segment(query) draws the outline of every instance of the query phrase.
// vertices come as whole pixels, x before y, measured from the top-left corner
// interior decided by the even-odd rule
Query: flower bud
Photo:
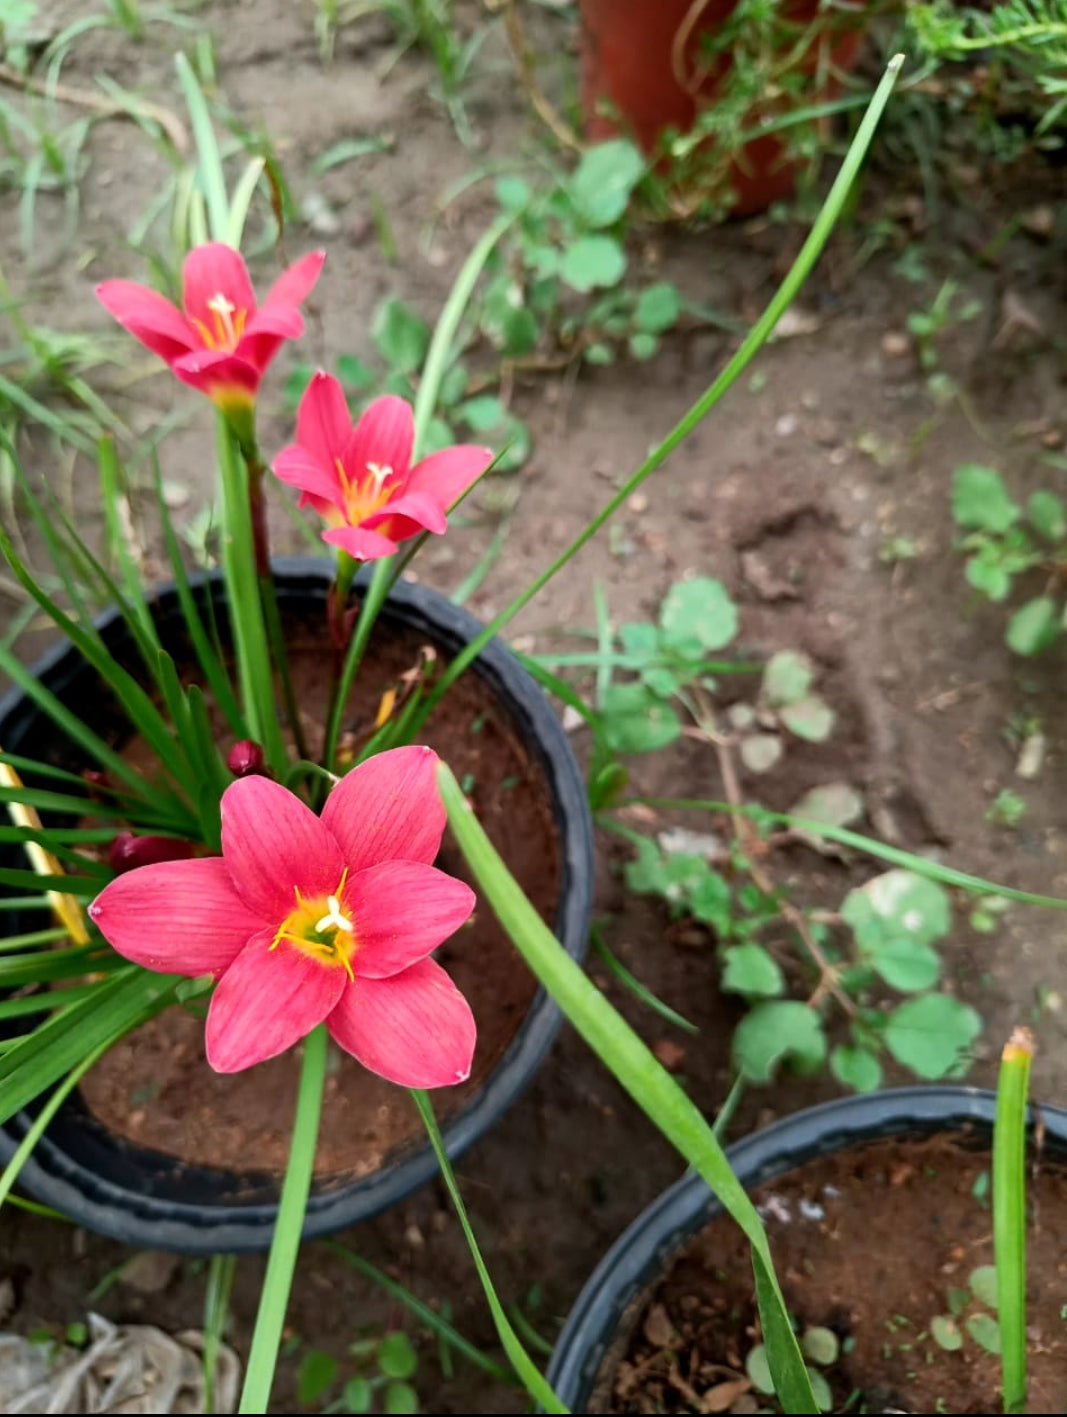
[[[227,757],[227,768],[237,778],[253,775],[266,775],[264,768],[264,753],[259,744],[252,740],[240,740],[233,745]]]
[[[109,859],[112,869],[118,874],[146,865],[192,858],[196,849],[195,843],[176,838],[147,835],[141,837],[127,831],[117,835],[111,845]]]

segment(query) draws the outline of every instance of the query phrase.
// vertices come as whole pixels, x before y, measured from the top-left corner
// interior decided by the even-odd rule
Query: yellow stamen
[[[205,322],[194,317],[192,320],[207,348],[233,353],[244,333],[248,312],[237,307],[223,293],[219,292],[210,297],[205,303],[212,316],[212,323],[210,328]]]
[[[322,964],[343,967],[350,980],[354,978],[351,960],[358,947],[353,920],[345,912],[343,901],[348,872],[346,867],[335,893],[307,901],[294,886],[295,907],[282,922],[271,943],[270,950],[276,949],[283,939]]]

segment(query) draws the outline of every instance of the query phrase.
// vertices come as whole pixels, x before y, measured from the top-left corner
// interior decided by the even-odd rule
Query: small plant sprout
[[[1017,579],[1027,584],[1036,581],[1040,590],[1012,612],[1005,633],[1005,642],[1018,655],[1029,657],[1048,649],[1061,636],[1067,605],[1062,586],[1067,559],[1067,506],[1056,493],[1042,489],[1031,494],[1024,508],[1014,501],[996,469],[977,464],[964,464],[955,470],[952,495],[953,517],[961,530],[960,549],[968,554],[964,573],[969,584],[991,601],[1002,604],[1011,596]]]

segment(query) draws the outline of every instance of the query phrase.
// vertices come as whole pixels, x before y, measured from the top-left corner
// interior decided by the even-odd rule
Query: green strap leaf
[[[779,1398],[790,1413],[819,1412],[774,1270],[766,1235],[753,1205],[733,1173],[720,1144],[699,1110],[616,1010],[557,941],[506,868],[473,813],[448,766],[440,764],[437,777],[453,833],[493,911],[530,968],[578,1032],[660,1130],[708,1184],[751,1242],[758,1304]]]
[[[425,1126],[442,1172],[442,1176],[454,1205],[487,1299],[497,1332],[506,1353],[529,1393],[547,1413],[566,1415],[569,1411],[559,1400],[522,1345],[496,1293],[465,1209],[427,1093],[412,1089],[411,1094]]]

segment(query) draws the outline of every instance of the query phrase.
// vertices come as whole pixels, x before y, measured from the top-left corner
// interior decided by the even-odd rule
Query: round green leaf
[[[1060,611],[1056,601],[1048,596],[1040,596],[1031,600],[1012,615],[1006,633],[1006,643],[1015,653],[1025,656],[1034,655],[1049,647],[1058,637],[1061,627]]]
[[[631,141],[619,138],[605,142],[586,150],[569,183],[569,194],[580,217],[591,227],[604,227],[618,220],[626,210],[631,193],[645,171],[646,159]]]
[[[940,959],[936,951],[926,944],[905,938],[899,937],[887,941],[870,956],[873,967],[883,980],[893,988],[904,993],[917,993],[935,986],[940,974]]]
[[[668,282],[663,282],[647,287],[639,296],[634,313],[634,323],[638,330],[652,334],[661,334],[674,326],[680,316],[681,308],[677,287]]]
[[[779,719],[795,735],[807,741],[822,742],[829,736],[835,721],[835,713],[819,695],[813,694],[777,709]]]
[[[498,203],[506,210],[513,211],[519,210],[529,203],[531,195],[531,190],[528,184],[521,179],[513,176],[506,176],[498,179],[495,184],[495,191]]]
[[[784,993],[785,981],[779,965],[765,948],[754,943],[728,947],[723,951],[724,967],[722,977],[722,989],[752,997],[774,998]]]
[[[951,923],[951,909],[947,892],[939,885],[907,870],[895,869],[879,875],[847,896],[841,908],[842,918],[851,926],[862,949],[872,956],[896,938],[914,943],[929,944],[948,935]]]
[[[813,1362],[825,1367],[833,1364],[837,1360],[840,1349],[839,1339],[832,1329],[821,1326],[814,1326],[805,1330],[800,1339],[800,1345],[804,1355]]]
[[[370,1412],[374,1398],[374,1390],[368,1379],[360,1375],[349,1380],[345,1385],[343,1393],[344,1409],[350,1413],[359,1414]]]
[[[931,994],[903,1003],[890,1016],[883,1035],[886,1046],[897,1060],[922,1078],[935,1079],[960,1071],[966,1051],[982,1030],[982,1020],[975,1010],[948,995]]]
[[[963,1336],[955,1318],[947,1314],[936,1315],[931,1321],[930,1326],[931,1335],[940,1348],[946,1351],[955,1351],[963,1346]]]
[[[834,1405],[832,1393],[826,1378],[819,1371],[808,1368],[808,1375],[816,1403],[821,1413],[827,1413],[833,1411]]]
[[[956,469],[953,480],[952,501],[953,515],[960,526],[976,528],[995,533],[1004,533],[1019,519],[1019,509],[1009,496],[999,473],[994,469],[976,464],[965,464]]]
[[[575,290],[585,294],[593,289],[611,287],[620,281],[626,269],[626,257],[620,244],[611,237],[600,235],[582,237],[567,247],[563,257],[560,273],[562,279]]]
[[[410,1385],[404,1382],[389,1382],[385,1388],[383,1409],[386,1414],[395,1414],[399,1417],[403,1414],[417,1414],[419,1410],[418,1395]]]
[[[757,1391],[767,1394],[773,1394],[775,1389],[766,1352],[765,1345],[761,1343],[754,1346],[746,1356],[745,1363],[746,1373],[753,1386]]]
[[[601,706],[603,734],[608,747],[615,753],[641,753],[655,751],[675,741],[681,733],[681,724],[673,708],[662,701],[643,683],[612,684],[605,694]]]
[[[969,1282],[971,1290],[976,1299],[993,1309],[998,1309],[997,1271],[995,1265],[984,1265],[976,1268],[970,1273]]]
[[[399,1329],[384,1335],[378,1350],[378,1364],[383,1374],[392,1379],[406,1379],[413,1375],[417,1367],[417,1356],[407,1334]]]
[[[770,707],[784,706],[802,699],[807,693],[813,679],[814,669],[809,657],[803,653],[786,650],[774,654],[765,666],[760,695]]]
[[[862,817],[865,808],[864,799],[856,789],[846,782],[832,782],[812,789],[803,795],[790,809],[790,814],[825,825],[841,827],[853,824]]]
[[[632,357],[640,361],[646,361],[654,357],[659,347],[659,341],[654,334],[638,331],[631,335],[629,342],[629,349]]]
[[[737,610],[724,585],[717,579],[697,577],[690,580],[678,582],[670,589],[661,606],[660,621],[664,641],[675,651],[687,658],[700,659],[708,652],[718,650],[729,644],[736,634],[738,622]]]
[[[860,1093],[875,1091],[880,1087],[882,1079],[882,1067],[876,1056],[864,1048],[838,1045],[831,1052],[829,1062],[830,1070],[839,1081]]]
[[[975,1313],[965,1320],[966,1329],[975,1342],[989,1353],[996,1355],[1001,1354],[1001,1337],[999,1324],[996,1318],[986,1313]]]
[[[776,734],[757,733],[744,736],[740,741],[739,752],[743,764],[750,771],[758,774],[768,771],[776,765],[781,758],[783,751],[782,739]]]
[[[741,1021],[734,1033],[733,1052],[735,1064],[744,1076],[755,1082],[770,1082],[778,1064],[788,1059],[796,1070],[806,1074],[818,1068],[826,1056],[827,1045],[819,1015],[801,1002],[789,1000],[776,1000],[756,1005]]]
[[[297,1400],[302,1405],[317,1404],[336,1378],[338,1371],[338,1361],[330,1354],[320,1350],[310,1349],[304,1355],[300,1363],[297,1378]]]
[[[1057,542],[1067,537],[1067,514],[1062,499],[1047,490],[1034,491],[1027,502],[1027,516],[1031,524],[1043,537],[1052,542]]]
[[[398,298],[388,298],[377,308],[372,322],[371,335],[374,346],[390,366],[405,373],[415,373],[421,366],[428,347],[430,335],[429,327],[411,308]]]

